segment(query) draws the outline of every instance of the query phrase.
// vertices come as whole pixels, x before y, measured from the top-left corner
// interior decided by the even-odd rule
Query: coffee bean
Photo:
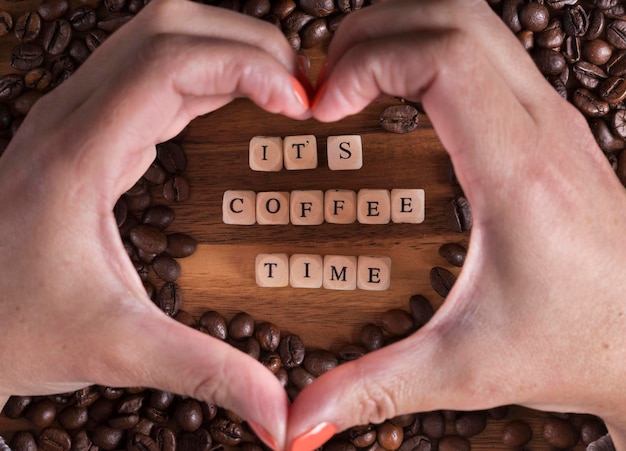
[[[236,340],[242,340],[246,338],[250,337],[254,334],[255,322],[252,316],[245,312],[239,312],[231,319],[228,325],[228,335],[231,339]]]
[[[276,0],[271,2],[271,14],[275,15],[281,21],[294,11],[296,7],[296,3],[292,0]]]
[[[243,437],[243,427],[238,423],[225,418],[216,418],[210,423],[209,430],[212,438],[218,442],[226,446],[235,446],[239,444]]]
[[[51,75],[50,71],[42,67],[38,67],[31,70],[24,76],[24,81],[25,87],[31,89],[35,89],[39,91],[45,91],[49,86],[51,82]]]
[[[313,376],[317,377],[335,368],[339,363],[335,355],[328,351],[320,349],[314,349],[306,352],[303,362],[304,369]]]
[[[566,8],[562,20],[564,32],[570,36],[581,37],[586,34],[589,24],[589,18],[583,6],[579,5]]]
[[[39,435],[38,442],[38,450],[43,451],[70,451],[71,445],[71,438],[67,432],[57,428],[48,427],[42,430]]]
[[[411,313],[416,330],[420,328],[424,325],[431,319],[434,314],[434,310],[429,300],[425,297],[421,295],[413,295],[409,300],[409,309]]]
[[[531,55],[538,69],[545,75],[558,75],[565,69],[566,65],[565,59],[561,53],[552,49],[538,48],[532,51]]]
[[[183,177],[178,175],[169,178],[163,185],[163,195],[166,200],[170,202],[182,202],[186,201],[189,197],[189,186],[187,180]]]
[[[524,0],[504,0],[502,3],[502,11],[501,15],[504,22],[514,33],[521,31],[522,27],[520,20],[519,14],[520,10],[524,3]]]
[[[596,141],[602,150],[606,152],[614,152],[623,149],[625,145],[624,140],[619,138],[614,135],[611,129],[605,120],[600,118],[591,119],[589,125]]]
[[[464,196],[458,196],[460,197],[453,198],[446,206],[445,212],[447,221],[452,229],[458,232],[463,232],[471,230],[473,222],[470,204]]]
[[[161,255],[154,258],[152,262],[152,267],[158,277],[163,280],[167,282],[173,282],[179,278],[181,273],[181,268],[179,263],[174,259],[166,255]]]
[[[546,28],[549,22],[550,16],[548,9],[541,3],[532,1],[534,2],[527,3],[520,8],[519,15],[519,20],[522,27],[532,32],[540,32]]]
[[[598,65],[602,65],[607,63],[610,59],[613,53],[613,48],[609,44],[602,40],[598,39],[587,42],[583,47],[582,50],[582,56],[588,61],[593,64]]]
[[[384,346],[384,337],[382,328],[374,324],[369,323],[363,326],[359,333],[359,343],[363,345],[367,351],[373,351],[378,349]]]
[[[456,435],[449,435],[442,438],[439,442],[439,451],[471,451],[471,445],[469,441],[464,437]]]
[[[271,9],[271,4],[270,0],[246,0],[241,8],[241,12],[247,15],[255,17],[262,17],[268,15]]]
[[[17,431],[13,436],[10,442],[10,446],[12,450],[17,451],[37,451],[38,449],[36,440],[34,436],[31,432],[25,431]]]
[[[563,43],[565,39],[565,34],[561,27],[561,22],[557,19],[552,19],[544,30],[538,33],[534,34],[534,43],[540,47],[550,49],[559,48]]]
[[[338,356],[341,362],[347,362],[359,359],[367,353],[367,350],[363,347],[359,345],[355,344],[348,344],[341,347],[338,352]]]
[[[399,448],[402,443],[404,438],[403,429],[395,425],[389,421],[386,421],[377,427],[377,442],[386,450],[393,451]]]
[[[361,426],[355,426],[348,430],[351,442],[355,447],[360,448],[365,448],[370,446],[376,441],[377,437],[377,432],[375,428],[371,425],[365,425]]]
[[[284,34],[289,37],[290,35],[297,34],[308,22],[313,21],[315,17],[304,12],[298,9],[296,9],[284,19],[283,19],[281,23]]]
[[[613,53],[612,57],[606,65],[607,71],[609,75],[615,76],[619,76],[626,75],[626,50],[620,50]]]
[[[0,101],[6,101],[14,99],[19,96],[22,92],[24,88],[25,84],[24,79],[22,76],[15,74],[8,74],[0,77]]]
[[[26,90],[19,96],[14,100],[13,105],[14,110],[19,114],[26,115],[38,100],[43,96],[42,92],[35,90]]]
[[[10,59],[10,63],[13,68],[22,71],[28,71],[41,65],[44,60],[44,52],[42,48],[35,44],[26,43],[16,46],[13,50]]]
[[[603,422],[598,418],[593,417],[587,419],[582,422],[579,428],[580,432],[581,440],[584,445],[588,445],[593,442],[598,440],[606,434],[607,434],[607,429]]]
[[[159,451],[159,448],[155,440],[146,435],[139,433],[133,435],[129,442],[127,446],[127,451]]]
[[[435,267],[431,269],[430,276],[430,282],[433,289],[438,294],[444,298],[448,295],[454,284],[456,280],[456,276],[446,269],[439,267]]]
[[[151,407],[147,407],[144,412],[144,416],[151,421],[159,425],[163,425],[169,422],[170,418],[168,413]]]
[[[14,32],[19,42],[28,43],[36,40],[40,33],[41,32],[42,24],[40,15],[36,12],[26,12],[19,16],[16,22]]]
[[[335,11],[335,0],[300,0],[299,5],[302,10],[307,14],[317,17],[323,17],[327,16],[331,14]]]
[[[169,316],[175,316],[182,304],[182,292],[179,286],[175,282],[170,282],[163,285],[156,296],[156,303],[162,311],[163,311]]]
[[[132,395],[126,396],[120,400],[117,406],[117,413],[122,414],[131,414],[139,412],[142,408],[145,397],[146,396],[138,394],[136,395]],[[125,392],[129,392],[128,388]]]
[[[61,18],[69,9],[69,2],[66,0],[44,0],[38,5],[37,11],[41,18],[47,21],[51,22]]]
[[[278,352],[281,358],[281,360],[285,368],[293,368],[299,365],[301,365],[305,357],[305,347],[303,342],[300,337],[294,334],[288,334],[281,339],[278,348]]]
[[[160,254],[166,250],[168,241],[166,236],[162,231],[151,225],[145,224],[141,224],[132,228],[130,232],[130,242],[139,249],[147,253],[156,254]]]
[[[53,59],[50,65],[51,79],[51,86],[56,87],[72,75],[76,68],[75,62],[72,58],[64,54],[62,54]]]
[[[611,77],[601,83],[599,90],[600,97],[605,100],[611,104],[617,104],[622,101],[626,99],[626,78],[622,77]]]
[[[517,37],[521,44],[526,51],[531,50],[534,46],[534,33],[531,31],[527,30],[523,30],[518,33],[517,32]]]
[[[607,25],[606,32],[606,38],[609,43],[615,47],[619,49],[626,49],[626,21],[622,20],[613,20]]]
[[[563,449],[574,447],[579,440],[579,432],[571,423],[566,420],[552,416],[544,422],[542,434],[543,438],[552,446]]]
[[[94,386],[89,386],[74,392],[74,396],[76,403],[76,407],[88,407],[94,403],[100,396],[99,392]]]
[[[484,431],[487,425],[487,413],[484,411],[475,411],[471,412],[462,412],[455,418],[454,427],[457,434],[464,437],[472,437]]]
[[[108,33],[112,33],[117,30],[128,22],[134,17],[132,14],[120,13],[113,13],[102,19],[98,21],[96,25],[99,30],[102,30]]]
[[[300,32],[301,42],[301,48],[305,49],[309,49],[327,44],[331,38],[332,34],[328,28],[326,18],[318,18],[305,25]]]
[[[240,342],[236,341],[232,343],[236,348],[248,355],[254,359],[258,360],[261,354],[261,349],[259,344],[255,337],[250,337]]]
[[[273,352],[269,352],[263,354],[259,360],[262,365],[268,369],[271,373],[276,374],[281,368],[281,361],[280,357],[277,353]]]
[[[572,98],[572,103],[584,114],[589,117],[601,117],[607,115],[610,109],[609,103],[600,99],[592,92],[583,88],[579,88],[574,91]]]
[[[293,368],[288,371],[289,375],[289,379],[294,386],[300,390],[302,390],[312,383],[315,379],[314,376],[307,372],[304,368],[298,366]]]
[[[57,418],[62,427],[67,430],[75,430],[79,429],[83,427],[87,424],[88,420],[88,412],[87,407],[82,406],[69,406],[63,410],[58,414]]]
[[[203,422],[203,416],[201,404],[193,398],[186,398],[176,404],[173,417],[181,428],[185,431],[193,432],[199,429]]]
[[[148,436],[152,436],[152,433],[155,427],[155,423],[143,417],[134,428],[127,432],[131,434],[131,435],[136,434],[142,434]]]
[[[364,4],[364,0],[336,0],[337,8],[343,13],[349,13],[357,10],[362,8]],[[338,17],[345,17],[345,15],[339,16],[341,15],[334,15],[333,18]]]
[[[91,439],[94,445],[105,450],[116,450],[120,445],[124,436],[124,431],[115,429],[103,424],[98,424],[91,433]]]
[[[255,333],[255,337],[259,343],[262,350],[269,351],[276,351],[280,342],[281,336],[279,328],[275,325],[271,323],[267,322],[262,322],[256,326]]]
[[[380,117],[380,122],[383,129],[392,133],[403,134],[411,132],[417,129],[418,123],[418,110],[411,105],[393,105],[384,109]]]
[[[157,153],[157,158],[162,168],[170,174],[175,174],[184,171],[187,166],[187,158],[181,146],[174,142],[170,141],[156,145]]]
[[[464,246],[457,243],[444,243],[439,249],[439,254],[449,263],[454,266],[461,267],[463,266],[466,257],[467,251]]]
[[[49,427],[55,421],[57,412],[56,407],[52,401],[44,398],[37,401],[29,405],[29,406],[25,413],[25,418],[38,427],[43,429]]]
[[[134,428],[138,423],[140,419],[139,414],[125,414],[115,416],[108,419],[107,423],[111,428],[125,431]]]
[[[412,316],[404,310],[400,309],[390,309],[383,313],[381,320],[381,324],[383,329],[392,336],[399,337],[403,337],[409,335],[414,329],[414,324]]]
[[[82,64],[90,56],[91,52],[88,48],[84,40],[74,38],[70,43],[68,47],[68,53],[78,64]]]
[[[587,89],[594,89],[598,87],[602,81],[606,80],[607,74],[600,67],[585,61],[577,61],[572,68],[573,73],[580,84]]]
[[[170,429],[166,427],[162,427],[157,430],[155,436],[155,440],[160,451],[176,451],[177,447],[177,442],[175,433]]]
[[[566,6],[569,6],[577,4],[578,0],[545,0],[545,3],[553,9],[557,10],[561,9]]]
[[[523,446],[531,440],[532,436],[532,430],[529,424],[522,420],[514,420],[509,422],[504,426],[501,437],[502,443],[508,447],[514,448],[518,448]]]
[[[227,323],[225,319],[222,315],[215,311],[206,311],[200,318],[199,322],[199,326],[203,327],[209,335],[210,335],[221,340],[226,340],[227,336]]]
[[[52,55],[59,55],[66,49],[70,42],[72,37],[72,28],[69,22],[63,19],[53,21],[48,25],[43,35],[43,46],[46,52]]]
[[[620,0],[592,0],[591,3],[598,8],[605,10],[611,8],[615,6],[619,3]]]
[[[106,32],[100,29],[93,29],[88,32],[85,37],[85,42],[88,49],[92,52],[94,51],[107,39],[108,35]]]
[[[294,51],[297,52],[300,50],[301,44],[301,40],[299,34],[298,34],[294,32],[290,32],[292,33],[286,35],[286,38],[288,42]]]
[[[399,451],[431,451],[435,449],[435,445],[432,443],[430,438],[424,435],[414,435],[403,442],[403,443],[399,449]]]
[[[5,416],[11,419],[18,419],[22,417],[28,407],[33,401],[32,397],[28,396],[11,396],[7,401],[2,411]]]
[[[107,9],[108,10],[112,12],[118,12],[123,10],[126,5],[126,0],[104,0],[104,4]]]

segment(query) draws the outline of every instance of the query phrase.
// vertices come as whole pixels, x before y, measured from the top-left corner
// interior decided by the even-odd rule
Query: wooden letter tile
[[[289,192],[258,192],[256,198],[256,220],[259,225],[284,225],[289,224]]]
[[[290,286],[296,288],[321,288],[323,281],[323,268],[324,270],[323,258],[321,255],[307,254],[295,254],[290,256],[290,268],[289,272],[290,282]]]
[[[279,137],[274,137],[256,136],[251,139],[249,147],[249,164],[251,169],[255,171],[273,172],[283,170],[283,140]]]
[[[287,254],[260,254],[256,256],[255,266],[256,282],[259,287],[286,287],[289,283],[289,258]]]
[[[391,205],[390,194],[388,190],[376,189],[363,189],[358,192],[357,201],[357,218],[360,224],[389,224],[391,217]]]
[[[357,202],[357,196],[356,192],[349,190],[344,190],[334,189],[332,190],[326,190],[324,198],[324,217],[326,222],[336,224],[351,224],[355,222],[357,218],[356,206]]]
[[[328,255],[324,257],[324,271],[323,287],[327,289],[338,290],[355,290],[357,285],[357,256]]]
[[[256,195],[254,191],[242,190],[229,190],[224,193],[222,210],[223,214],[223,221],[226,224],[241,225],[253,225],[256,221]]]
[[[329,136],[327,139],[327,157],[329,170],[357,170],[361,168],[363,163],[362,141],[360,135],[346,135],[344,136]]]
[[[359,289],[373,291],[383,291],[389,289],[391,278],[391,260],[389,257],[375,256],[358,256],[357,286]]]
[[[391,192],[391,218],[394,223],[423,223],[425,214],[425,193],[423,189],[393,189]]]
[[[324,219],[324,193],[320,190],[303,190],[301,191],[292,191],[290,194],[290,215],[291,223],[295,225],[319,225],[323,223]]]
[[[288,170],[295,170],[314,169],[318,166],[317,149],[317,143],[315,135],[304,135],[300,136],[286,136],[283,142],[284,154],[284,167]]]

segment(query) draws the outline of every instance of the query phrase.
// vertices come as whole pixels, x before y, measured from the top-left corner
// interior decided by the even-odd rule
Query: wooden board
[[[308,346],[335,350],[341,345],[355,340],[355,335],[364,323],[379,322],[381,313],[390,308],[408,308],[408,298],[414,294],[424,294],[438,307],[443,300],[430,288],[429,271],[434,266],[444,266],[458,274],[458,269],[449,266],[438,254],[439,245],[452,241],[467,244],[469,236],[451,231],[444,214],[444,205],[460,191],[448,182],[448,158],[426,116],[420,115],[419,129],[407,135],[397,135],[386,132],[379,125],[379,115],[385,106],[399,103],[399,99],[386,99],[373,104],[361,113],[332,124],[323,124],[312,120],[301,122],[266,113],[246,100],[238,100],[225,107],[192,122],[183,144],[189,159],[190,200],[175,207],[177,218],[170,230],[188,233],[199,241],[198,251],[192,257],[181,260],[184,275],[178,280],[183,290],[183,308],[196,316],[209,309],[217,310],[229,318],[236,312],[246,311],[256,318],[274,322],[283,330],[299,334]],[[364,188],[423,188],[426,193],[426,215],[423,224],[360,225],[280,226],[232,226],[223,223],[221,213],[223,192],[230,189],[245,189],[261,191],[335,188],[357,190]],[[392,287],[385,292],[312,290],[288,288],[266,289],[255,286],[254,261],[257,254],[274,252],[359,255],[368,254],[386,255],[392,258]],[[255,135],[283,136],[313,134],[319,139],[319,168],[313,170],[261,173],[252,171],[248,164],[248,142]],[[331,171],[326,167],[325,144],[327,135],[358,134],[363,138],[364,164],[359,171]],[[490,422],[486,431],[471,440],[475,450],[504,449],[500,437],[503,424],[513,418],[523,418],[531,423],[535,436],[528,449],[551,449],[540,437],[545,414],[514,406],[505,420]],[[8,55],[14,42],[10,37],[0,40],[0,73],[13,72],[8,64]],[[0,433],[6,437],[27,425],[21,421],[11,421],[0,416]],[[31,10],[36,0],[14,3],[0,0],[0,7],[13,12]],[[311,78],[315,79],[324,56],[320,49],[309,52],[312,63]]]

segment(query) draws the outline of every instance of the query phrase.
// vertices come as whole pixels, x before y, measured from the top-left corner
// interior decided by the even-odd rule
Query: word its
[[[357,289],[372,291],[383,291],[389,289],[391,277],[391,258],[382,256],[351,256],[335,255],[295,254],[290,256],[286,254],[259,254],[256,258],[255,268],[256,280],[257,285],[261,287],[283,287],[290,286],[294,288],[323,288],[333,290],[353,290]]]
[[[303,135],[301,136],[289,136],[285,138],[258,136],[251,139],[249,147],[249,164],[251,169],[255,171],[273,172],[280,171],[284,168],[288,170],[299,170],[314,169],[318,166],[317,147],[317,141],[315,135]],[[362,141],[359,135],[346,135],[344,136],[331,136],[327,138],[327,157],[329,170],[357,170],[361,168],[363,163]]]
[[[229,190],[224,193],[222,208],[224,223],[239,225],[285,225],[291,223],[295,225],[319,225],[325,222],[335,224],[351,224],[357,221],[362,224],[415,223],[421,223],[424,219],[424,201],[425,195],[423,189],[395,189],[390,191],[383,189],[362,189],[357,191],[335,189],[324,192],[320,190],[306,190],[287,192],[256,192],[247,190]]]

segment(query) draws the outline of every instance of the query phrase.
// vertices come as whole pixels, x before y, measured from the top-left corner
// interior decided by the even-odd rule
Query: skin
[[[309,434],[306,442],[295,440],[323,423],[336,431],[406,413],[439,409],[472,410],[517,403],[539,409],[593,413],[604,418],[618,448],[625,447],[626,414],[623,400],[626,340],[623,295],[626,283],[616,272],[626,264],[626,248],[619,246],[622,226],[626,221],[626,194],[591,135],[583,117],[549,87],[523,49],[483,0],[401,0],[385,2],[348,15],[329,48],[328,69],[311,110],[294,94],[292,76],[297,74],[297,59],[277,29],[245,17],[178,0],[154,0],[137,17],[108,40],[70,80],[37,103],[0,161],[0,202],[6,218],[1,223],[0,259],[4,314],[0,318],[4,339],[0,396],[65,392],[91,384],[155,387],[217,403],[262,427],[275,448],[308,451],[324,442],[324,434]],[[422,102],[455,166],[457,176],[472,206],[474,222],[467,259],[453,290],[432,320],[413,336],[325,374],[304,390],[291,408],[279,382],[256,361],[207,336],[178,324],[153,307],[126,255],[111,212],[117,198],[141,176],[155,156],[154,145],[176,135],[192,118],[228,103],[233,97],[246,96],[267,110],[301,120],[312,115],[320,121],[335,121],[357,112],[383,94]]]

